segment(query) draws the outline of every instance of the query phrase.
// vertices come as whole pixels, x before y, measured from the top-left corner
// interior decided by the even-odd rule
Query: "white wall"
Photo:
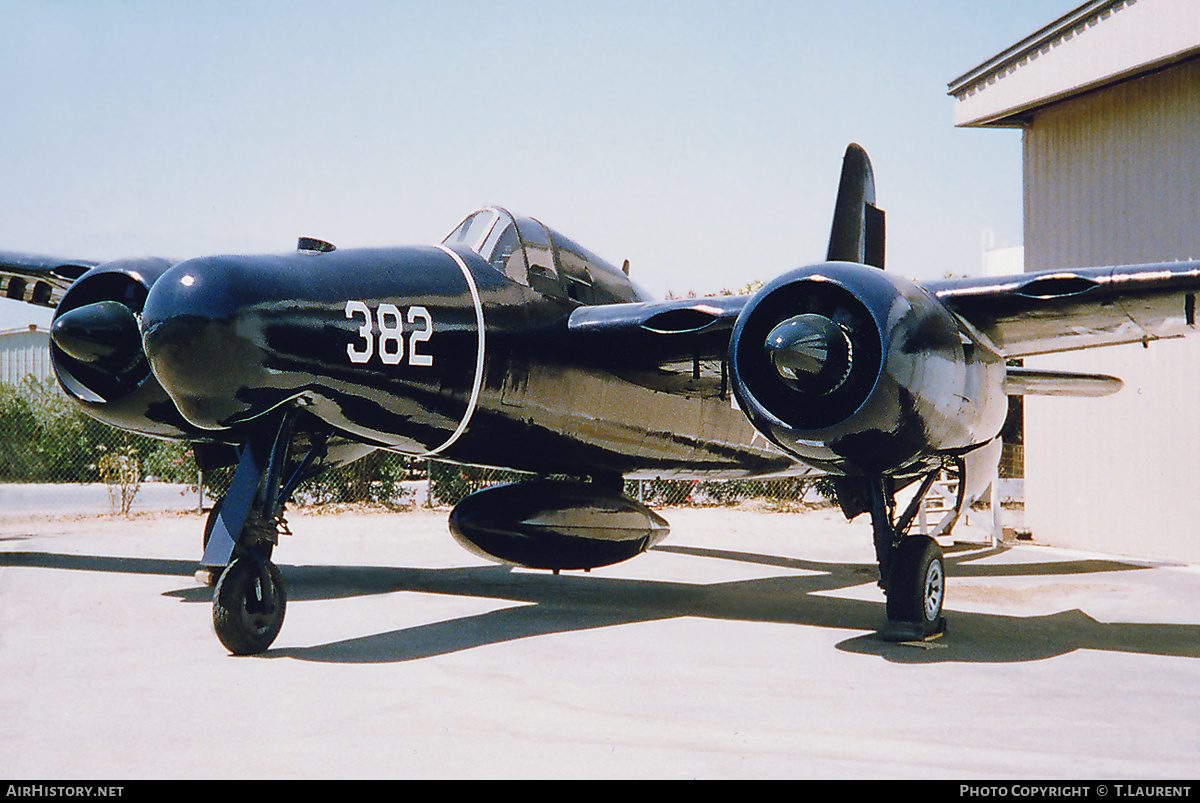
[[[49,334],[44,330],[33,331],[24,329],[0,332],[0,383],[16,384],[27,375],[32,374],[41,378],[50,378],[53,374],[49,351]]]
[[[1124,555],[1200,562],[1200,415],[1195,378],[1200,368],[1200,337],[1102,349],[1027,359],[1028,366],[1115,374],[1126,382],[1122,391],[1099,399],[1025,397],[1025,523],[1040,542]]]
[[[1191,339],[1047,356],[1028,361],[1030,366],[1112,373],[1128,383],[1120,393],[1101,399],[1025,398],[1026,522],[1039,541],[1144,556],[1200,560],[1200,336]],[[1028,270],[1166,261],[1200,256],[1200,60],[1166,70],[1040,111],[1025,129],[1025,257]]]

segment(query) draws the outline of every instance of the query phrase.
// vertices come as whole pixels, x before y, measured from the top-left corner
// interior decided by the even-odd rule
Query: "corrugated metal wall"
[[[53,373],[49,350],[49,334],[45,331],[19,330],[0,334],[0,382],[15,385],[26,376],[31,374],[43,379],[51,377]]]
[[[1041,357],[1030,365],[1117,374],[1128,382],[1116,396],[1097,400],[1026,398],[1026,521],[1038,539],[1051,543],[1142,556],[1200,560],[1200,338]],[[1200,61],[1195,61],[1065,102],[1037,113],[1025,130],[1025,242],[1027,270],[1200,258]]]
[[[1038,270],[1085,265],[1122,264],[1200,257],[1200,220],[1196,196],[1200,180],[1200,60],[1118,85],[1039,112],[1025,131],[1024,158],[1026,270]]]

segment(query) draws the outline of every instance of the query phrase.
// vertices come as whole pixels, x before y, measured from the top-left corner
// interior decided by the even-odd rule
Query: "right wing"
[[[1196,331],[1196,298],[1200,291],[1200,261],[1032,273],[923,283],[923,287],[949,309],[973,334],[1007,358],[1177,337]],[[728,385],[726,360],[730,334],[741,309],[754,297],[747,295],[580,307],[570,317],[563,349],[632,382],[658,391],[687,396],[726,396]],[[1116,387],[1109,378],[1010,369],[1009,393],[1061,393],[1093,395],[1112,391]]]
[[[922,285],[955,314],[981,332],[1007,358],[1183,336],[1196,330],[1196,297],[1200,290],[1200,261],[1189,261],[1030,273],[928,283]]]
[[[726,359],[730,333],[740,311],[751,295],[679,299],[663,301],[577,307],[570,316],[564,350],[635,384],[662,392],[691,397],[725,397],[728,390]]]

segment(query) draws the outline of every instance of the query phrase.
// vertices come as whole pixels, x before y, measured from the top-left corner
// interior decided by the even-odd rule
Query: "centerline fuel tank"
[[[664,519],[636,500],[589,484],[546,480],[534,480],[489,488],[467,496],[453,510],[450,516],[450,528],[456,540],[474,554],[496,561],[532,568],[555,570],[589,569],[621,562],[644,552],[668,535],[668,524]]]

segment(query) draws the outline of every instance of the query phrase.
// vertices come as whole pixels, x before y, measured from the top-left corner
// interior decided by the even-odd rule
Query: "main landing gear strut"
[[[874,542],[880,573],[880,584],[886,596],[887,625],[878,633],[883,640],[896,641],[922,640],[946,631],[942,609],[945,593],[945,567],[942,551],[936,540],[926,535],[910,535],[909,530],[924,498],[942,469],[926,474],[913,498],[899,518],[895,518],[895,495],[891,479],[886,477],[869,478],[866,483],[868,509],[872,519]],[[961,512],[965,476],[964,465],[960,459],[954,467],[959,476],[959,497],[954,516]]]
[[[282,510],[300,481],[309,475],[314,462],[325,454],[325,437],[315,435],[305,457],[299,461],[292,459],[291,450],[297,412],[289,409],[276,419],[273,426],[264,426],[262,434],[240,448],[237,466],[229,488],[211,510],[205,531],[205,550],[200,565],[220,575],[213,595],[213,624],[219,640],[234,655],[258,654],[266,650],[278,635],[283,622],[287,599],[282,575],[270,559],[279,535],[287,533]]]

